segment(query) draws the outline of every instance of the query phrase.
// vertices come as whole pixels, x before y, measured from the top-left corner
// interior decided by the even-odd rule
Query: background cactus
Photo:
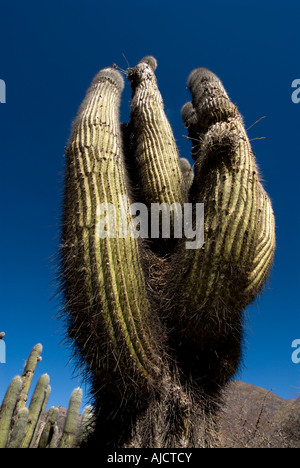
[[[136,67],[127,71],[132,90],[131,121],[121,126],[119,119],[120,96],[124,85],[120,72],[113,68],[102,69],[94,78],[74,122],[66,155],[66,168],[61,250],[61,279],[69,337],[74,347],[74,353],[90,378],[96,416],[94,434],[90,441],[98,446],[204,446],[206,421],[213,422],[212,415],[219,404],[220,390],[235,373],[240,361],[242,334],[242,312],[261,290],[272,263],[275,245],[274,220],[271,204],[261,184],[255,160],[237,108],[231,103],[221,82],[212,72],[202,68],[192,71],[188,81],[193,100],[182,108],[182,116],[192,142],[192,156],[195,160],[194,173],[187,160],[179,157],[172,131],[165,114],[155,75],[156,59],[146,56]],[[154,203],[185,207],[184,203],[205,203],[204,244],[200,249],[186,249],[185,238],[176,239],[171,228],[171,239],[133,238],[122,231],[123,224],[132,220],[128,205],[141,202],[149,207]],[[104,202],[120,209],[117,218],[102,211]],[[106,231],[117,233],[115,237],[100,236],[99,227],[105,213]],[[177,214],[175,209],[171,221],[174,225]]]
[[[33,392],[29,406],[25,406],[28,399],[28,393],[30,389],[30,385],[37,363],[41,360],[42,344],[37,344],[33,348],[25,365],[23,374],[12,379],[0,408],[0,448],[77,448],[85,441],[92,426],[92,409],[88,405],[84,410],[82,416],[79,415],[82,393],[80,389],[75,389],[70,398],[69,409],[63,417],[64,424],[59,423],[60,409],[52,406],[47,412],[46,407],[50,393],[49,377],[46,373],[40,377]]]

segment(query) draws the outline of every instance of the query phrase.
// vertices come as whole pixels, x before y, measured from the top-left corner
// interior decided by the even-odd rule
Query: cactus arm
[[[193,170],[189,162],[186,158],[180,158],[179,161],[180,168],[182,172],[183,179],[186,187],[186,191],[188,195],[189,193],[189,191],[192,185],[194,179],[194,175]]]
[[[60,448],[72,448],[75,440],[76,430],[77,430],[79,413],[82,399],[82,391],[80,388],[76,388],[72,393],[69,403],[67,415],[60,444]]]
[[[49,446],[49,448],[58,448],[59,440],[59,429],[57,424],[55,421],[53,429],[53,433]]]
[[[25,436],[28,419],[28,408],[24,407],[19,410],[18,413],[17,419],[13,427],[7,446],[7,448],[19,448],[23,439]]]
[[[48,402],[51,391],[51,387],[52,386],[48,385],[45,390],[44,398],[40,409],[39,415],[37,419],[32,437],[30,445],[30,448],[37,448],[39,444],[39,440],[42,432],[43,427],[42,418],[45,412],[46,407]]]
[[[18,402],[16,408],[16,412],[25,407],[28,397],[28,393],[37,364],[42,359],[41,356],[42,350],[43,348],[41,344],[36,344],[32,349],[28,358],[25,364],[23,373],[22,374],[22,379],[23,383]]]
[[[196,160],[195,167],[195,179],[193,189],[196,200],[204,202],[206,210],[205,221],[205,248],[194,252],[195,261],[192,272],[198,275],[199,295],[205,299],[213,295],[217,297],[224,293],[224,279],[227,283],[227,290],[231,293],[236,289],[237,308],[244,308],[258,293],[264,281],[257,281],[255,290],[248,296],[250,278],[255,260],[255,253],[260,243],[259,237],[270,239],[268,252],[272,260],[275,243],[274,218],[270,202],[262,187],[253,153],[237,108],[231,103],[222,84],[214,74],[204,69],[198,69],[190,74],[189,84],[198,121],[193,128],[193,136],[197,135],[200,147],[196,147],[193,153]],[[264,224],[265,230],[259,228],[260,218],[269,220]],[[271,262],[267,262],[264,267],[268,272]],[[222,258],[221,262],[211,262],[215,259]]]
[[[32,446],[35,442],[34,438],[38,427],[42,412],[43,412],[48,400],[50,392],[49,379],[48,374],[43,374],[39,379],[34,390],[30,403],[28,410],[29,410],[28,419],[25,436],[22,441],[21,448],[27,448]]]
[[[57,407],[51,407],[48,413],[46,422],[41,434],[38,447],[41,448],[47,448],[50,444],[53,436],[54,426],[58,416],[59,411]]]
[[[272,264],[275,245],[274,217],[270,201],[261,184],[256,163],[240,116],[236,107],[230,101],[219,79],[207,69],[197,69],[192,72],[189,79],[189,85],[193,98],[192,102],[185,105],[182,110],[183,119],[189,131],[189,135],[193,143],[192,155],[195,160],[195,176],[190,192],[192,203],[203,202],[205,209],[204,232],[204,246],[200,249],[186,250],[182,242],[180,254],[182,268],[175,269],[173,292],[173,300],[176,307],[172,315],[171,322],[175,330],[175,340],[179,342],[186,371],[196,365],[196,361],[207,362],[202,372],[209,374],[208,368],[215,368],[223,384],[236,371],[241,341],[241,312],[257,295],[261,289]],[[217,353],[220,357],[218,365],[212,356]],[[219,381],[212,371],[209,380]],[[222,376],[222,359],[227,362]],[[199,369],[193,369],[193,373],[199,373]],[[229,365],[230,358],[234,365]]]
[[[92,405],[87,405],[89,406],[85,407],[83,412],[81,418],[76,444],[77,447],[79,447],[86,443],[91,432],[93,428],[94,418],[94,414]]]
[[[186,194],[185,186],[180,168],[178,151],[171,127],[165,115],[162,97],[159,91],[155,75],[156,61],[153,57],[145,57],[135,68],[127,70],[133,93],[131,108],[131,125],[134,141],[133,153],[142,193],[142,200],[148,207],[153,203],[167,203],[170,207],[174,202],[182,205],[185,200]]]
[[[8,388],[1,406],[0,413],[0,448],[5,448],[6,444],[8,440],[12,417],[18,399],[22,384],[22,379],[20,376],[16,376],[11,382]]]
[[[108,384],[112,376],[122,372],[122,376],[116,380],[120,382],[122,394],[124,377],[122,369],[126,367],[128,376],[127,385],[148,385],[152,378],[157,378],[160,359],[150,323],[150,307],[146,293],[145,282],[139,256],[138,241],[128,236],[123,238],[101,238],[98,231],[100,216],[97,210],[104,202],[118,206],[120,196],[128,195],[125,183],[126,176],[124,168],[118,111],[123,82],[119,73],[113,69],[103,69],[95,78],[81,107],[74,123],[67,154],[66,193],[64,208],[64,225],[62,255],[66,296],[70,311],[71,319],[69,333],[81,349],[85,360],[92,371]],[[109,228],[114,228],[111,219]],[[114,391],[118,391],[118,387],[114,385]],[[120,226],[117,219],[117,232]]]

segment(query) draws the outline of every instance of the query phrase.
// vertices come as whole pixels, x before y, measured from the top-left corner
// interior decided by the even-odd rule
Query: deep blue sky
[[[272,199],[276,218],[277,244],[275,263],[266,289],[258,300],[246,310],[248,316],[244,368],[237,378],[268,389],[285,398],[295,397],[300,391],[300,364],[294,364],[291,359],[293,339],[300,339],[299,299],[299,243],[300,105],[292,102],[292,80],[300,78],[300,51],[299,47],[300,15],[300,1],[203,1],[150,0],[104,1],[54,0],[50,2],[26,1],[1,2],[0,53],[0,79],[5,80],[7,89],[6,104],[0,104],[0,148],[1,232],[0,331],[6,331],[7,363],[0,365],[0,402],[12,377],[20,372],[32,346],[39,342],[44,345],[43,360],[38,366],[37,375],[48,372],[52,389],[49,405],[67,405],[70,393],[80,382],[72,376],[72,367],[68,366],[69,350],[60,344],[63,334],[55,318],[59,304],[50,300],[54,290],[53,281],[55,274],[51,260],[57,249],[64,162],[63,156],[73,118],[95,73],[102,68],[116,63],[122,68],[127,68],[126,59],[132,67],[145,55],[152,54],[158,60],[157,78],[181,156],[189,156],[190,146],[180,115],[180,108],[189,98],[186,82],[191,69],[201,66],[209,68],[220,77],[233,102],[237,104],[247,128],[259,119],[266,117],[248,131],[266,187]],[[128,84],[123,92],[121,118],[126,122],[129,114],[130,89]]]

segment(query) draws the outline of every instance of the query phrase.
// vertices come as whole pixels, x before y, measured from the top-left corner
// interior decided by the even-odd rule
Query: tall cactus
[[[213,73],[205,69],[194,69],[188,81],[193,100],[182,108],[182,116],[192,142],[192,156],[195,161],[195,175],[186,159],[179,157],[172,131],[165,114],[155,75],[156,59],[148,56],[127,73],[132,89],[131,121],[124,126],[118,121],[121,94],[124,84],[121,74],[114,68],[103,69],[94,78],[74,122],[67,150],[61,250],[61,277],[69,337],[74,346],[74,352],[90,377],[95,401],[96,418],[93,442],[100,446],[176,446],[196,444],[195,425],[201,425],[197,417],[213,410],[221,388],[234,374],[239,364],[242,330],[242,312],[261,290],[272,263],[275,245],[274,221],[271,203],[261,184],[253,154],[237,108],[231,103],[221,82]],[[186,238],[176,235],[175,224],[191,205],[197,214],[197,203],[204,203],[204,245],[186,249]],[[148,208],[147,221],[153,224],[152,207],[170,209],[170,240],[164,240],[161,229],[153,235],[134,236],[126,227],[137,222],[135,217],[142,205]],[[190,232],[200,228],[194,218]]]

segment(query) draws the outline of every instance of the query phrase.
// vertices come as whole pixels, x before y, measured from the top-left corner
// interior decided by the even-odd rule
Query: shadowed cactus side
[[[63,418],[65,422],[61,428],[58,424],[59,408],[53,407],[46,411],[46,407],[50,393],[49,377],[46,373],[40,377],[33,392],[30,403],[26,406],[31,383],[37,364],[41,359],[42,345],[38,344],[31,350],[29,358],[26,362],[22,376],[17,376],[12,379],[0,408],[0,448],[78,448],[87,437],[92,427],[92,410],[89,405],[84,409],[83,414],[79,416],[82,394],[81,389],[75,389],[71,394],[68,410]]]
[[[257,295],[262,288],[271,266],[275,247],[274,218],[270,201],[261,184],[255,160],[238,110],[231,102],[220,80],[207,69],[195,69],[187,80],[193,100],[182,108],[182,116],[192,142],[192,156],[195,160],[194,175],[187,159],[179,157],[172,131],[165,114],[155,75],[156,59],[146,56],[138,65],[126,72],[132,88],[131,121],[121,126],[119,119],[120,98],[124,83],[121,74],[114,68],[103,69],[94,78],[74,122],[66,154],[65,194],[63,208],[61,255],[61,284],[63,291],[68,333],[76,356],[91,382],[96,417],[94,434],[88,443],[103,447],[173,447],[206,445],[206,429],[213,420],[213,414],[219,403],[219,392],[234,374],[240,362],[243,310]],[[170,239],[164,239],[161,232],[155,236],[131,236],[124,227],[135,221],[142,203],[149,209],[154,204],[172,206]],[[191,203],[195,214],[198,202],[204,204],[204,244],[199,248],[186,248],[186,237],[175,236],[175,222]],[[200,228],[194,220],[189,232]]]

